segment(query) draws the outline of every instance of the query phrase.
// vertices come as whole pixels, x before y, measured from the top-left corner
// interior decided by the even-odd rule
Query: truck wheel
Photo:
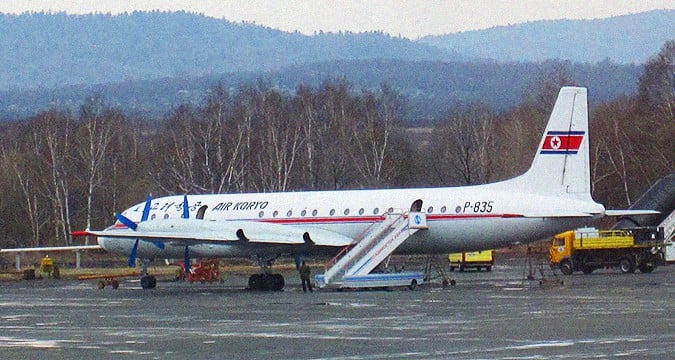
[[[560,264],[559,266],[561,271],[564,275],[572,275],[573,273],[573,268],[571,262],[568,260],[563,260]]]
[[[413,279],[410,284],[409,287],[410,290],[415,290],[415,288],[416,288],[418,284],[416,279]]]
[[[594,268],[588,265],[585,265],[582,270],[584,274],[591,274],[594,270]]]
[[[652,264],[648,263],[644,263],[639,266],[639,268],[640,272],[645,273],[652,273],[655,268]]]
[[[619,267],[622,273],[626,274],[629,273],[633,273],[635,270],[635,265],[632,259],[628,258],[624,258],[620,260]]]

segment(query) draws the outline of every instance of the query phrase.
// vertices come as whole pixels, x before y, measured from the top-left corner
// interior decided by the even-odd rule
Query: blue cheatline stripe
[[[545,135],[584,135],[585,133],[585,131],[550,131]]]
[[[577,154],[578,152],[578,150],[544,150],[540,151],[540,154]]]

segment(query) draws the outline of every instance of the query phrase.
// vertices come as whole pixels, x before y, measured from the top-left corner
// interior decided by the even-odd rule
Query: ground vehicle
[[[493,256],[494,250],[482,250],[484,251],[468,252],[449,254],[448,259],[450,263],[450,270],[453,271],[458,267],[460,272],[468,268],[475,268],[480,271],[483,268],[490,272],[494,264],[494,260]]]
[[[617,230],[599,230],[595,228],[582,228],[565,232],[557,235],[553,239],[549,252],[551,265],[559,267],[563,274],[569,275],[576,271],[581,271],[588,274],[599,268],[608,267],[618,267],[624,273],[631,273],[638,269],[642,272],[647,273],[652,272],[656,266],[664,264],[664,252],[665,244],[663,236],[663,227],[640,227],[636,228]]]

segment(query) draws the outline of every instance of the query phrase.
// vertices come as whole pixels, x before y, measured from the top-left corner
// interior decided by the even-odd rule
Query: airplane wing
[[[566,210],[552,209],[548,211],[544,211],[530,212],[520,215],[514,215],[509,217],[539,218],[557,218],[580,217],[592,217],[597,216],[602,214],[598,213],[593,213],[580,211]]]
[[[606,216],[624,216],[645,215],[649,215],[660,214],[660,212],[659,211],[651,210],[606,210],[605,213]]]
[[[139,223],[135,230],[127,228],[113,228],[100,231],[86,231],[92,235],[110,238],[119,238],[140,239],[150,241],[166,241],[176,245],[192,245],[209,243],[213,244],[233,242],[285,245],[304,244],[323,246],[345,246],[352,243],[353,239],[331,231],[315,228],[299,228],[263,222],[247,221],[207,221],[195,219],[177,219],[175,220],[168,220],[148,221]]]
[[[547,211],[543,211],[531,212],[523,214],[513,215],[505,215],[505,217],[521,217],[530,218],[553,217],[557,218],[574,217],[581,217],[610,216],[621,216],[644,215],[660,214],[660,211],[648,210],[605,210],[604,213],[600,212],[591,212],[577,211],[566,209],[550,209]]]

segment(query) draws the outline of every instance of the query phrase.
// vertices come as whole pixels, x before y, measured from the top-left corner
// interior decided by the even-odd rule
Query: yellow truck
[[[493,257],[494,250],[482,250],[484,251],[469,252],[455,253],[449,254],[448,259],[450,263],[450,270],[454,271],[457,267],[461,272],[468,268],[475,268],[479,271],[483,268],[490,272],[494,263],[494,255]]]
[[[644,273],[650,273],[658,266],[664,264],[664,250],[666,245],[663,236],[663,228],[651,227],[636,228],[617,230],[599,230],[595,228],[582,228],[561,233],[553,237],[549,253],[551,265],[559,268],[564,275],[571,275],[575,270],[588,274],[599,268],[618,267],[622,273],[631,273],[638,269]]]

